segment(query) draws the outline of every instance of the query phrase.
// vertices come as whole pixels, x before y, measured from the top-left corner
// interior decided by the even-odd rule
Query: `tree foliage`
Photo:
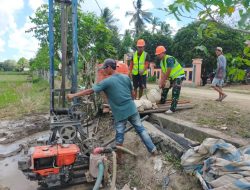
[[[119,20],[115,18],[114,17],[111,11],[108,7],[106,7],[102,10],[101,15],[101,19],[103,19],[106,26],[111,30],[116,30],[117,28],[118,27],[114,24]]]
[[[35,58],[31,60],[30,61],[31,68],[32,70],[36,70],[36,69],[38,70],[42,69],[47,70],[49,69],[49,49],[47,45],[42,45],[44,46],[40,47],[37,53]]]
[[[9,60],[6,60],[0,63],[0,70],[3,71],[16,71],[17,69],[17,65],[15,60],[7,59]]]
[[[100,61],[102,61],[107,57],[113,57],[116,53],[116,51],[111,42],[112,38],[112,31],[106,27],[102,19],[98,18],[95,14],[91,13],[82,13],[82,12],[77,16],[79,17],[78,24],[78,44],[80,49],[85,55],[87,59],[89,59],[94,56]]]
[[[47,44],[45,44],[41,46],[38,51],[34,59],[31,59],[30,62],[31,70],[49,70],[49,48]],[[55,68],[55,70],[58,70],[59,61],[56,57],[54,60]]]
[[[22,70],[26,67],[29,67],[29,61],[25,58],[23,57],[19,59],[17,63],[17,66],[19,71],[24,71]]]
[[[169,36],[158,34],[153,34],[149,32],[145,31],[145,32],[141,34],[138,38],[138,39],[140,38],[144,39],[146,44],[145,49],[145,51],[149,54],[151,61],[155,61],[159,67],[159,60],[157,60],[155,54],[155,50],[157,46],[161,45],[165,46],[167,50],[167,54],[173,55],[172,54],[173,51],[172,47],[173,41],[171,37]],[[138,40],[136,38],[135,42]],[[136,49],[135,45],[134,48],[135,49]],[[135,44],[137,43],[133,43]]]
[[[183,28],[178,31],[174,38],[173,49],[172,48],[173,53],[179,60],[183,64],[187,66],[192,66],[192,59],[198,57],[203,59],[203,70],[207,73],[211,73],[216,66],[216,61],[215,48],[218,46],[222,47],[224,53],[229,53],[233,56],[237,56],[237,55],[241,54],[244,48],[244,39],[241,33],[237,32],[233,32],[230,30],[225,28],[214,22],[210,23],[206,21],[207,22],[195,22],[190,24],[186,27]]]
[[[184,0],[176,0],[165,9],[164,9],[167,13],[172,14],[180,21],[182,17],[186,17],[196,19],[191,16],[187,16],[187,13],[193,14],[194,12],[198,12],[198,18],[201,20],[211,20],[217,23],[221,23],[224,27],[233,28],[243,32],[250,33],[250,16],[249,18],[250,12],[250,0],[188,0],[190,1]],[[238,13],[240,18],[237,23],[236,27],[229,25],[233,19],[233,13],[237,14]]]
[[[235,82],[244,81],[246,74],[247,67],[248,68],[250,68],[250,56],[249,51],[250,53],[250,47],[245,47],[242,54],[237,55],[239,56],[233,57],[231,53],[226,54],[226,55],[228,62],[227,68],[228,72],[227,71],[228,79],[231,82]]]
[[[144,30],[145,28],[145,22],[150,23],[152,15],[153,14],[145,10],[142,10],[142,0],[136,0],[138,1],[133,1],[133,5],[135,10],[133,11],[127,11],[125,16],[129,16],[132,17],[129,23],[134,23],[135,35],[136,36],[140,35]]]
[[[85,58],[85,60],[96,59],[99,61],[103,61],[107,57],[111,57],[115,56],[117,52],[112,43],[113,32],[105,25],[105,21],[101,18],[92,13],[84,13],[78,8],[78,42],[79,50]],[[41,51],[48,47],[48,5],[42,5],[36,12],[34,17],[30,17],[32,23],[36,26],[32,28],[27,32],[33,32],[35,37],[40,41],[41,47]],[[59,51],[61,47],[61,37],[60,14],[60,6],[56,3],[54,7],[54,35],[55,41],[54,45],[55,49],[55,53]],[[69,60],[72,55],[72,20],[71,11],[72,10],[68,9],[69,20],[68,21],[69,25],[68,34],[68,51],[67,53]],[[79,55],[80,63],[83,62]],[[60,57],[56,55],[57,59]],[[36,55],[40,55],[40,51],[39,53]]]
[[[157,33],[163,35],[168,35],[166,36],[171,35],[170,25],[165,22],[161,22],[160,25],[160,30],[157,31]]]
[[[156,27],[161,25],[160,19],[157,17],[152,17],[150,23],[152,26],[152,33],[155,33],[156,29],[157,31]]]
[[[120,48],[118,50],[118,59],[123,59],[124,54],[128,53],[132,47],[133,45],[133,40],[131,34],[129,30],[126,30],[122,39],[121,42]]]

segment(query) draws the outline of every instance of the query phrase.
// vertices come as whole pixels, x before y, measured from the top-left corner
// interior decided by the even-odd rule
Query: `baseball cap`
[[[116,70],[116,61],[114,59],[108,58],[109,59],[105,59],[104,62],[104,63],[100,69],[105,69],[110,66],[113,70]]]
[[[216,47],[216,50],[218,50],[222,52],[224,50],[220,47]]]

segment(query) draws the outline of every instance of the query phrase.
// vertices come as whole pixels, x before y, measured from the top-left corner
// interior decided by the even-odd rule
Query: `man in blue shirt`
[[[110,77],[103,80],[99,83],[95,85],[90,89],[83,90],[74,94],[68,94],[67,97],[70,100],[75,97],[89,95],[93,93],[98,93],[102,91],[107,95],[108,101],[110,105],[115,122],[116,136],[116,145],[122,146],[124,139],[124,133],[126,126],[128,120],[133,126],[138,134],[145,145],[148,151],[154,155],[157,154],[156,148],[147,132],[141,122],[140,117],[132,97],[133,97],[133,91],[131,82],[129,77],[125,75],[116,72],[116,64],[115,60],[111,59],[106,59],[102,67],[106,75],[110,75]],[[117,152],[117,158],[120,163],[122,158],[121,152]]]
[[[217,47],[215,52],[217,56],[217,67],[214,79],[213,79],[211,87],[219,93],[219,98],[215,100],[217,101],[221,101],[223,100],[228,96],[223,92],[222,88],[224,83],[224,79],[226,76],[226,59],[224,55],[223,54],[223,49],[221,47]]]

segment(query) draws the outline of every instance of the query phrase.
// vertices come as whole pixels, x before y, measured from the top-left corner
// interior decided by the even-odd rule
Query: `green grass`
[[[27,75],[30,73],[28,72],[21,72],[7,71],[3,71],[5,72],[1,71],[0,70],[0,75]]]
[[[41,112],[48,111],[49,109],[49,83],[46,81],[40,79],[36,79],[30,82],[27,81],[28,75],[0,75],[0,112],[1,118],[6,117],[20,116],[26,114]]]
[[[28,75],[12,75],[0,74],[0,83],[5,82],[9,83],[10,82],[18,82],[16,83],[21,82],[26,82]]]
[[[170,153],[166,153],[164,156],[165,160],[173,164],[173,166],[175,169],[182,170],[183,168],[181,164],[181,160],[180,159],[175,157],[171,154]]]

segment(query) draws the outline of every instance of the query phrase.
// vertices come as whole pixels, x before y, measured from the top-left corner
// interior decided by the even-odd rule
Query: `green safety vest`
[[[177,78],[178,76],[185,75],[184,69],[182,67],[174,57],[167,55],[166,54],[160,64],[162,72],[165,74],[166,74],[167,70],[167,64],[166,60],[169,58],[171,58],[171,57],[175,59],[174,67],[172,68],[169,78],[173,80]]]
[[[140,70],[144,70],[144,66],[147,54],[144,50],[141,55],[139,61],[138,59],[138,55],[137,51],[136,51],[133,56],[133,67],[132,74],[134,75],[138,75]],[[145,75],[147,74],[147,68],[146,71],[142,74]]]

